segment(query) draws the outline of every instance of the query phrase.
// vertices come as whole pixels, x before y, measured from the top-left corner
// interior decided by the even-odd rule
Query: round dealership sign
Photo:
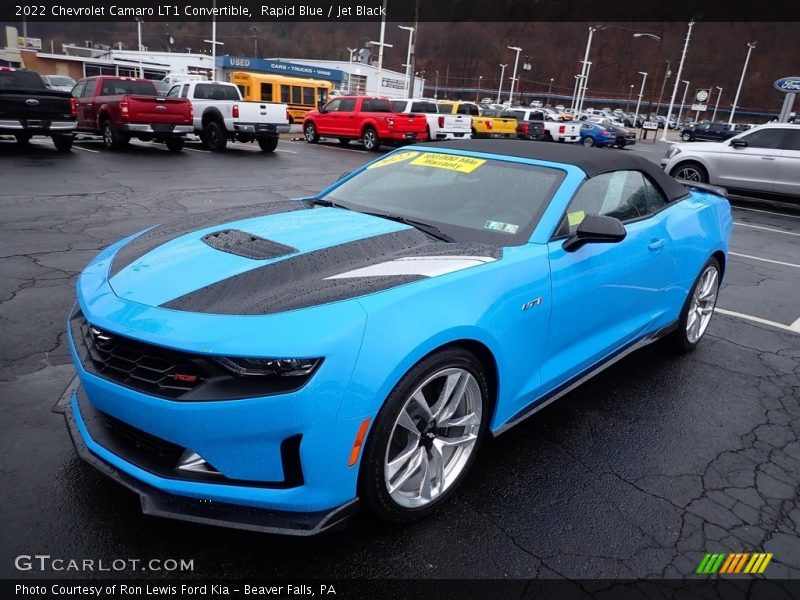
[[[696,100],[701,103],[706,101],[708,99],[709,95],[709,91],[706,89],[699,89],[696,93]]]
[[[787,93],[800,93],[800,77],[785,77],[774,82],[774,87],[780,91]]]

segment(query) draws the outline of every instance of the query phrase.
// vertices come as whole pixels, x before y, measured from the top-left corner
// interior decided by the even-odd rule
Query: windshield
[[[504,246],[520,245],[527,242],[539,218],[563,179],[564,174],[561,170],[495,160],[434,152],[408,150],[388,155],[319,199],[356,211],[390,215],[433,225],[455,241],[487,243]]]
[[[48,76],[47,79],[48,83],[52,85],[65,86],[74,86],[75,82],[72,78],[64,76]]]

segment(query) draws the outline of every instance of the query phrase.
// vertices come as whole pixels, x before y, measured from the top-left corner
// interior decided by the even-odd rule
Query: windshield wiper
[[[321,206],[326,207],[341,208],[347,210],[351,210],[341,205],[336,203],[330,200],[321,198],[314,198],[311,202],[311,206]]]
[[[408,218],[400,215],[375,212],[357,211],[362,213],[390,220],[408,225],[417,229],[438,240],[450,243],[457,242],[454,238],[445,233],[439,228],[433,224]]]

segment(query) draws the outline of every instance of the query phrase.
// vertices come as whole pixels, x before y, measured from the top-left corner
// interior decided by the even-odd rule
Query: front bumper
[[[326,510],[302,512],[257,508],[199,498],[193,498],[164,492],[130,475],[102,458],[90,449],[89,444],[97,446],[89,433],[87,422],[94,418],[91,405],[83,388],[74,382],[68,388],[56,408],[64,414],[72,441],[79,456],[107,476],[131,490],[139,494],[143,513],[150,515],[205,524],[267,533],[304,536],[317,534],[341,524],[358,509],[358,500],[354,499],[340,506]]]
[[[170,125],[134,124],[128,123],[123,126],[124,130],[131,133],[145,133],[157,135],[181,135],[193,133],[194,129],[193,125]]]
[[[0,132],[8,131],[13,133],[18,132],[23,132],[35,135],[47,135],[51,133],[68,133],[74,131],[77,126],[77,122],[73,120],[62,121],[58,120],[36,120],[32,119],[16,120],[6,120],[0,120]]]

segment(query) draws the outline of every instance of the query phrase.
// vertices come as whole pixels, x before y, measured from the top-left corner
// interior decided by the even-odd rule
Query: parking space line
[[[83,146],[75,145],[74,143],[73,148],[74,148],[78,149],[92,153],[100,153],[100,151],[96,150],[94,150],[82,147]]]
[[[800,334],[800,318],[791,325],[786,325],[758,317],[724,309],[718,307],[715,308],[715,312],[728,316],[734,317],[758,323],[793,333]]]
[[[788,217],[798,219],[800,219],[800,215],[796,215],[785,213],[776,212],[759,209],[752,208],[739,206],[732,206],[736,210],[743,210],[768,214],[784,217]]]
[[[760,261],[792,267],[800,268],[800,265],[786,262],[763,258],[750,255],[733,252],[728,251],[730,255],[754,260]]]
[[[792,232],[774,228],[750,224],[739,222],[734,221],[735,225],[773,232],[786,234],[800,237],[800,233],[796,232]]]
[[[294,151],[282,149],[276,149],[277,152],[289,153],[293,154],[297,154],[297,151]]]

